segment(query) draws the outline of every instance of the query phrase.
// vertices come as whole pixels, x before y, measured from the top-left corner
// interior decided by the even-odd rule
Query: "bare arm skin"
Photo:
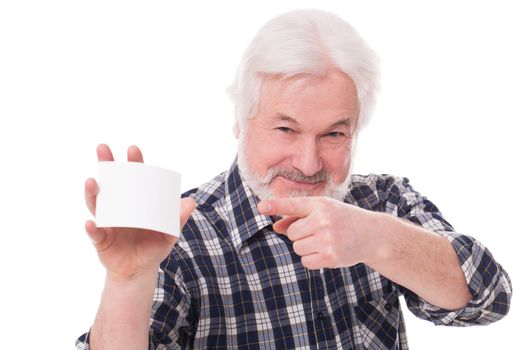
[[[94,221],[90,220],[85,223],[86,232],[92,240],[99,257],[106,270],[105,286],[102,294],[100,306],[90,333],[90,349],[96,350],[115,349],[147,349],[149,342],[149,323],[154,291],[159,267],[161,262],[168,256],[176,242],[176,237],[149,230],[125,228],[97,228]],[[98,193],[98,185],[94,179],[88,179],[85,184],[85,193],[86,205],[92,214],[96,215],[96,197]],[[195,206],[195,202],[189,198],[181,199],[181,227],[185,224]],[[114,161],[113,156],[108,146],[103,144],[98,146],[97,153],[99,161]],[[131,146],[128,150],[128,161],[143,162],[143,155],[137,146]]]
[[[458,309],[464,307],[472,297],[468,290],[467,283],[452,245],[445,238],[411,223],[387,214],[368,211],[346,203],[327,198],[317,197],[277,199],[261,202],[258,207],[261,214],[286,216],[274,224],[274,231],[281,233],[285,233],[293,243],[293,249],[300,256],[304,266],[311,269],[344,267],[363,262],[387,278],[411,290],[433,305],[450,310]]]
[[[414,224],[386,214],[375,213],[378,227],[383,228],[377,231],[376,249],[370,249],[376,254],[371,254],[365,263],[387,278],[409,289],[430,303],[443,309],[454,310],[465,307],[472,297],[468,289],[466,280],[455,252],[450,243],[447,239]]]

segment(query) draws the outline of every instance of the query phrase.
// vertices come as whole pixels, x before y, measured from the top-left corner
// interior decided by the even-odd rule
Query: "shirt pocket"
[[[399,335],[400,327],[403,327],[401,319],[402,318],[397,292],[393,291],[388,293],[360,303],[354,307],[355,315],[358,323],[359,331],[357,334],[358,344],[362,346],[362,349],[375,349],[379,350],[386,349],[399,349]]]

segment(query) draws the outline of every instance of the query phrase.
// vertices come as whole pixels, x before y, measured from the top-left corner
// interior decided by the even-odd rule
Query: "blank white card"
[[[99,192],[96,203],[96,227],[121,227],[149,229],[176,236],[180,236],[180,187],[181,177],[179,173],[166,169],[137,162],[100,161],[99,166]]]

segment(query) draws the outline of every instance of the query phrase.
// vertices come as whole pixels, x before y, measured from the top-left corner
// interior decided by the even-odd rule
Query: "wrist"
[[[138,271],[134,273],[130,274],[121,274],[107,271],[105,280],[106,284],[117,286],[120,288],[131,288],[134,286],[143,286],[152,284],[156,281],[158,272],[158,267],[154,268],[150,268]]]
[[[395,218],[388,214],[380,212],[371,212],[368,231],[369,233],[368,246],[366,250],[368,253],[362,262],[375,269],[383,264],[388,263],[392,258],[394,254],[394,246],[392,238],[396,223],[397,223]]]
[[[90,335],[90,342],[93,348],[132,349],[143,349],[147,348],[149,333],[149,323],[157,276],[157,271],[149,270],[129,276],[122,276],[118,274],[107,273],[100,306]]]

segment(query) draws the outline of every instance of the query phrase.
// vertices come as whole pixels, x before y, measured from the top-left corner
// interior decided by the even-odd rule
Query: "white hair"
[[[379,66],[378,58],[353,27],[339,17],[331,13],[318,10],[296,10],[278,16],[272,19],[261,28],[247,48],[238,67],[234,83],[226,90],[234,103],[236,123],[242,131],[248,118],[252,117],[257,113],[262,82],[264,75],[276,75],[284,79],[300,76],[321,77],[327,74],[330,69],[337,69],[348,75],[356,86],[360,110],[357,131],[367,124],[374,106],[378,88]]]

